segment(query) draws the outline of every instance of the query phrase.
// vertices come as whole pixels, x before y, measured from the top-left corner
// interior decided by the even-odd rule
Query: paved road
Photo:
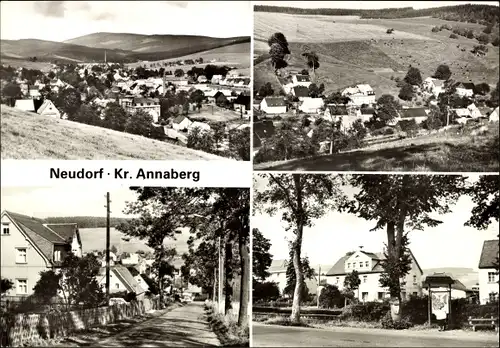
[[[474,333],[457,335],[461,337],[452,337],[453,332],[436,333],[391,331],[386,330],[347,328],[335,328],[323,329],[296,327],[287,327],[272,325],[265,325],[252,322],[252,347],[259,347],[372,347],[498,347],[498,337],[494,335],[486,335],[479,332],[474,338]]]
[[[193,303],[188,305],[174,309],[159,317],[148,320],[127,331],[106,339],[97,344],[101,347],[121,347],[125,346],[134,347],[215,347],[220,346],[220,342],[210,328],[204,316],[203,303]]]

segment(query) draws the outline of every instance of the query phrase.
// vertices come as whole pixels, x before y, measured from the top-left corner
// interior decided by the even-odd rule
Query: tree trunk
[[[293,262],[296,278],[292,308],[290,319],[292,323],[299,323],[300,321],[301,290],[303,281],[303,276],[301,264],[301,249],[303,230],[304,217],[303,216],[302,189],[299,174],[293,174],[294,183],[296,191],[297,203],[297,209],[295,212],[295,220],[297,225],[296,238],[292,245],[293,251]]]
[[[224,260],[224,275],[225,273],[224,285],[225,299],[224,308],[225,314],[229,314],[232,308],[232,304],[233,290],[232,285],[233,275],[232,264],[231,266],[233,256],[232,249],[232,245],[227,238],[225,245]]]
[[[394,272],[390,274],[391,278],[392,276],[391,283],[395,285],[389,289],[391,298],[390,301],[391,313],[391,317],[393,321],[401,321],[401,310],[400,312],[401,304],[401,295],[400,282],[399,275]],[[397,253],[395,233],[395,224],[392,220],[386,224],[387,226],[388,251],[387,253],[389,258],[391,262],[397,262],[399,258]]]
[[[246,238],[245,239],[241,230],[238,238],[241,270],[240,300],[238,319],[238,327],[246,327],[248,324],[248,309],[250,298],[249,299],[250,287],[250,264],[249,247]]]

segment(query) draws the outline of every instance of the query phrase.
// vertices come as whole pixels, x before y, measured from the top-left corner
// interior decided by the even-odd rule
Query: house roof
[[[444,86],[444,82],[445,82],[444,80],[434,79],[432,81],[435,86],[438,87]]]
[[[499,240],[488,240],[484,241],[478,268],[482,269],[483,268],[494,268],[495,261],[499,254]]]
[[[308,97],[309,93],[309,89],[307,87],[303,86],[295,86],[294,88],[293,86],[294,95],[297,97]]]
[[[307,75],[302,75],[299,74],[295,75],[298,82],[308,82],[310,81],[310,77]]]
[[[306,99],[305,97],[301,106],[303,107],[314,108],[321,108],[324,104],[324,102],[322,98],[313,98],[307,97]]]
[[[364,94],[373,92],[373,90],[371,86],[367,84],[360,84],[356,86],[360,92]]]
[[[15,101],[15,108],[25,111],[33,111],[34,113],[35,109],[34,100],[32,99],[21,99]]]
[[[76,224],[45,224],[44,220],[8,211],[5,211],[8,217],[21,229],[23,233],[27,235],[41,252],[46,259],[52,262],[53,246],[55,244],[66,244],[71,243],[72,238],[75,233],[77,234],[78,241],[81,242],[77,226]]]
[[[271,107],[286,106],[284,98],[280,97],[267,97],[264,99],[266,102],[267,106]]]
[[[110,267],[110,271],[112,271],[126,288],[128,292],[134,292],[137,294],[143,293],[144,289],[140,285],[129,270],[128,268],[122,265],[115,265]],[[101,276],[105,275],[106,267],[101,267],[99,273]]]
[[[135,277],[140,274],[138,270],[133,266],[128,266],[130,267],[126,267],[129,271],[133,277]]]
[[[360,110],[362,115],[371,115],[375,114],[376,110],[373,108],[361,108],[361,110]]]
[[[469,90],[474,90],[475,86],[474,83],[468,82],[460,82],[457,87],[462,86],[464,89]]]
[[[285,272],[287,268],[288,264],[288,261],[285,259],[281,259],[283,260],[272,260],[271,266],[269,267],[268,272],[272,273]]]
[[[137,104],[138,103],[159,103],[159,99],[157,98],[133,98],[133,102]]]
[[[470,117],[471,115],[469,109],[465,108],[461,108],[457,109],[452,109],[453,112],[459,117]]]
[[[180,115],[176,117],[175,117],[172,122],[178,124],[179,124],[185,119],[187,119],[187,117]]]
[[[401,115],[402,118],[425,117],[428,116],[427,112],[428,110],[427,109],[423,107],[418,107],[420,108],[413,108],[403,109]]]

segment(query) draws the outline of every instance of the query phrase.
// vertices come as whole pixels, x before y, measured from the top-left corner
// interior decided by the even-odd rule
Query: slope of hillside
[[[54,118],[41,116],[33,113],[24,112],[7,106],[1,105],[1,159],[106,159],[121,160],[132,159],[155,160],[205,160],[224,159],[217,156],[164,142],[139,136]]]
[[[81,45],[98,48],[118,49],[143,53],[170,51],[189,50],[195,48],[202,48],[205,50],[250,41],[249,37],[216,38],[210,37],[186,35],[147,35],[120,33],[95,33],[64,41],[64,43]]]

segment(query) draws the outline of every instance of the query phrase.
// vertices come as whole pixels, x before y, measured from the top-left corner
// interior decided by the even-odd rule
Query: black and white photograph
[[[261,347],[498,347],[498,277],[500,188],[498,175],[357,174],[254,173],[252,228],[253,284],[252,305],[252,346]]]
[[[302,2],[254,1],[254,15],[253,154],[254,168],[258,170],[283,171],[499,172],[499,4],[494,1],[312,1]]]
[[[107,190],[79,187],[1,187],[1,331],[1,347],[38,346],[65,347],[93,346],[106,347],[249,347],[250,265],[250,188],[117,187]]]
[[[252,9],[250,1],[227,2],[218,1],[2,1],[1,6],[1,159],[116,160],[209,160],[226,159],[242,161],[250,161],[250,85]]]

